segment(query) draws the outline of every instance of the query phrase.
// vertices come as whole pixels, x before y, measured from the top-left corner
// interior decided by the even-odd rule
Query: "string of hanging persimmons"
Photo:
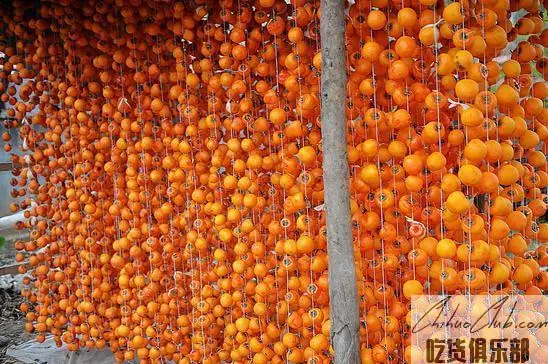
[[[322,150],[320,110],[320,0],[200,0],[186,1],[134,0],[93,0],[32,2],[17,0],[0,5],[0,92],[5,114],[3,139],[5,152],[12,152],[11,211],[23,211],[26,219],[17,226],[29,232],[28,238],[15,243],[24,279],[26,329],[42,341],[51,333],[56,343],[72,350],[109,347],[118,361],[197,363],[329,363],[331,358]],[[415,294],[542,293],[548,288],[548,224],[539,220],[546,213],[548,175],[545,155],[548,123],[545,47],[548,41],[539,0],[463,0],[455,3],[431,0],[358,0],[347,4],[346,28],[347,88],[346,111],[352,221],[359,292],[361,363],[409,362],[412,348],[409,336],[409,298]],[[546,348],[548,332],[540,331],[530,347]]]

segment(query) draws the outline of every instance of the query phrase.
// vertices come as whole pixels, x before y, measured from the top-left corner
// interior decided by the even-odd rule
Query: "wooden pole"
[[[339,364],[350,364],[359,363],[359,309],[350,212],[349,171],[347,158],[346,119],[345,105],[346,101],[346,84],[345,47],[344,35],[345,27],[344,0],[321,0],[321,23],[320,27],[322,55],[321,97],[322,103],[321,119],[323,146],[323,170],[325,189],[325,205],[327,216],[327,229],[329,264],[329,287],[330,301],[331,341],[334,351],[334,363]]]
[[[16,263],[14,264],[3,266],[0,267],[0,276],[7,275],[14,275],[19,274],[19,269],[18,271],[19,266],[21,266],[25,264],[26,263]]]

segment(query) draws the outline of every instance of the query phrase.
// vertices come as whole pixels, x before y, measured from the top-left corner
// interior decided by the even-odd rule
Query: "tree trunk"
[[[325,205],[327,216],[327,229],[329,264],[329,280],[331,335],[331,342],[334,348],[335,364],[350,364],[359,363],[359,310],[350,213],[349,172],[347,157],[346,120],[345,112],[346,92],[346,78],[344,33],[345,27],[344,0],[321,0],[321,30],[322,66],[321,93],[322,107],[321,115],[323,154],[323,170],[325,189]]]

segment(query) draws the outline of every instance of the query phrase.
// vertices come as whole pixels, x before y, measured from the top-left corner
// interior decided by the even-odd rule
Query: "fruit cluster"
[[[200,363],[328,363],[331,359],[324,196],[321,123],[320,81],[322,61],[320,35],[320,0],[75,0],[35,1],[16,0],[0,5],[0,100],[6,108],[4,127],[18,129],[20,152],[13,154],[12,211],[24,211],[26,219],[17,226],[30,232],[27,240],[15,242],[28,288],[23,291],[26,329],[43,341],[48,333],[70,349],[110,347],[118,361]],[[352,221],[359,292],[361,357],[363,363],[410,362],[408,302],[413,294],[542,293],[548,288],[548,224],[539,220],[546,214],[548,173],[545,155],[548,125],[545,47],[548,43],[540,0],[464,0],[449,3],[439,0],[357,0],[347,3],[346,23],[347,93],[346,109]],[[3,132],[4,150],[11,151],[10,133]],[[530,346],[545,347],[548,334]]]

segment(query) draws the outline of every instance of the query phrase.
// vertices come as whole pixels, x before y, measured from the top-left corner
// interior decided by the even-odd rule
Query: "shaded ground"
[[[30,339],[30,335],[24,331],[24,315],[19,309],[22,299],[19,293],[17,293],[11,289],[0,289],[0,363],[7,364],[19,364],[20,362],[5,355],[6,351],[9,346],[21,343]]]
[[[0,277],[0,363],[5,364],[18,364],[22,362],[6,356],[6,351],[9,346],[21,343],[29,340],[32,337],[24,331],[24,315],[19,309],[20,305],[23,301],[18,289],[14,289],[18,285],[12,276],[7,275]],[[0,266],[10,265],[15,263],[15,255],[14,242],[11,240],[1,242],[0,249]]]

